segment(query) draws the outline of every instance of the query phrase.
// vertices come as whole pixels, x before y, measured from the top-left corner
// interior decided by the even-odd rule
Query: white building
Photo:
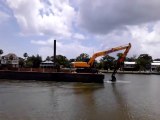
[[[8,54],[1,57],[1,65],[11,65],[13,67],[17,67],[15,68],[19,67],[19,58],[15,55],[17,54],[11,53]]]
[[[136,62],[132,62],[124,61],[124,64],[123,69],[126,70],[130,70],[128,71],[132,70],[131,71],[135,70],[136,66]]]
[[[127,68],[134,68],[136,64],[136,62],[132,62],[124,61],[124,67]]]
[[[160,61],[153,61],[151,64],[151,71],[158,71],[156,70],[159,66],[160,68]]]
[[[45,60],[47,61],[41,62],[40,67],[45,68],[53,68],[54,67],[54,63],[51,61]]]

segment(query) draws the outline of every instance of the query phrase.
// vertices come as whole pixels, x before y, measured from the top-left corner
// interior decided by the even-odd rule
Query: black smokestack
[[[54,56],[53,54],[54,58],[54,64],[56,64],[56,40],[54,40]]]

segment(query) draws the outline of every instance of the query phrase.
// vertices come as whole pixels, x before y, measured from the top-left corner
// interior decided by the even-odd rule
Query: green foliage
[[[122,57],[123,53],[117,53],[118,60],[120,57]]]
[[[160,72],[160,66],[156,68],[157,72]]]
[[[63,65],[65,67],[69,67],[69,61],[65,56],[61,55],[56,55],[56,61],[59,65]]]
[[[4,54],[3,53],[3,50],[1,48],[0,50],[0,55]]]
[[[75,61],[75,59],[70,59],[69,61],[70,63]]]
[[[129,58],[130,57],[126,57],[126,61],[131,62],[135,62],[137,58],[136,55],[133,55],[133,56]]]
[[[69,67],[70,65],[70,63],[66,56],[60,55],[56,55],[56,63],[58,66],[61,65],[64,67]],[[50,60],[52,60],[53,62],[54,57],[52,56],[51,55]],[[47,56],[46,60],[48,58]]]
[[[156,59],[153,60],[155,61],[160,61],[160,58],[156,58]]]
[[[24,52],[23,57],[25,57],[25,59],[29,56],[27,55],[29,54],[25,53]]]
[[[98,65],[102,68],[100,69],[110,69],[108,68],[112,69],[114,65],[115,58],[111,56],[107,55],[101,58],[103,59],[100,59],[100,64]]]
[[[33,67],[33,61],[32,60],[28,60],[26,63],[26,67],[30,67],[29,68]]]
[[[51,57],[47,56],[46,59],[48,61],[52,60],[51,59]]]
[[[88,62],[89,60],[89,55],[85,53],[83,53],[79,55],[76,59],[76,61],[81,61]]]
[[[23,58],[19,58],[19,67],[24,67],[25,63]]]
[[[104,63],[100,62],[98,63],[97,64],[97,68],[100,69],[104,69],[103,64]]]
[[[145,70],[143,71],[148,70],[151,68],[152,57],[147,54],[142,54],[138,57],[137,61],[136,61],[138,66],[140,70]]]
[[[41,56],[37,55],[37,56],[32,55],[32,56],[27,58],[26,65],[26,67],[30,67],[37,68],[39,67],[41,62],[42,62],[42,60]]]

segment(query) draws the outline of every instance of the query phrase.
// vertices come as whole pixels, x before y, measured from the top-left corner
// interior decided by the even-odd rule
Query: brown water
[[[83,83],[66,83],[31,81],[22,81],[18,80],[14,81],[8,80],[0,80],[0,120],[160,120],[160,76],[156,75],[127,75],[123,74],[117,75],[118,82],[114,84],[107,82],[110,78],[110,74],[106,74],[105,84]]]

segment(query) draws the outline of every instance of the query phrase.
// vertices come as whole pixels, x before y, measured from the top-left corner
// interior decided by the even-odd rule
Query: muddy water
[[[110,74],[106,74],[104,84],[84,83],[68,83],[46,82],[35,81],[5,80],[0,80],[0,120],[160,120],[160,76],[156,75],[127,75],[123,74],[117,75],[118,82],[114,84],[107,81],[110,79]]]

